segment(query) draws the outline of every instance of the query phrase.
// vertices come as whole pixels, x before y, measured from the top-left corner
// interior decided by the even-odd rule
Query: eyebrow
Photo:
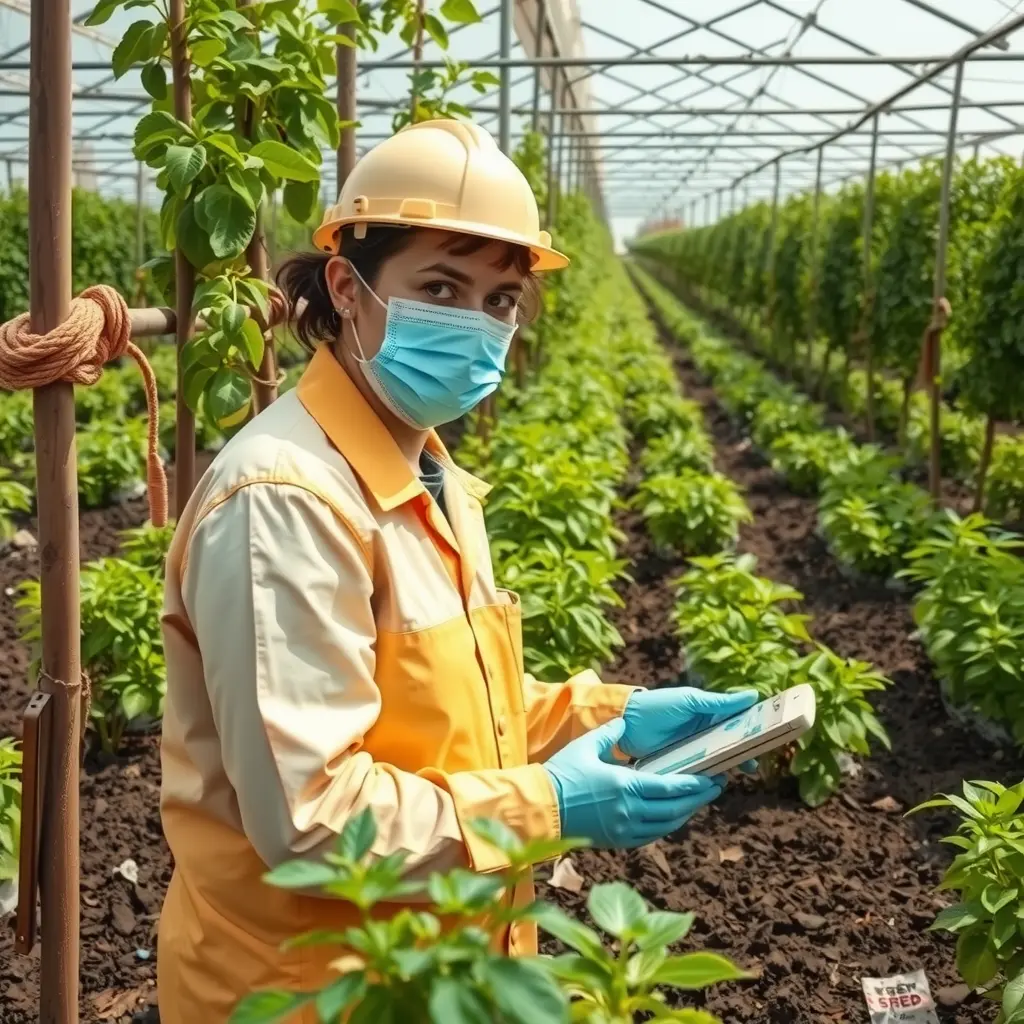
[[[435,263],[420,269],[419,273],[439,272],[465,285],[473,285],[473,280],[470,276],[446,263]],[[522,281],[506,281],[493,288],[492,292],[507,291],[521,293],[523,289]]]

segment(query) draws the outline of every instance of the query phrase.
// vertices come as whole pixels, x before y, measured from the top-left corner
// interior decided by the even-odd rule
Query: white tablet
[[[808,684],[800,684],[761,702],[710,729],[669,746],[635,762],[636,770],[667,774],[678,773],[708,775],[717,775],[776,748],[793,742],[814,725],[816,708],[814,689]]]

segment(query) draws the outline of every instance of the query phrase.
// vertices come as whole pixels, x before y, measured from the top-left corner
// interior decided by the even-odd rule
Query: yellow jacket
[[[519,599],[494,584],[480,501],[487,486],[454,466],[435,435],[427,447],[447,469],[444,498],[451,525],[410,468],[390,434],[327,349],[316,354],[296,391],[281,398],[230,442],[204,475],[179,523],[169,555],[163,622],[168,674],[162,750],[162,818],[175,866],[160,922],[158,954],[159,1001],[162,1024],[220,1024],[244,994],[258,988],[314,989],[324,983],[337,949],[279,950],[282,941],[313,928],[342,928],[357,919],[345,902],[274,889],[260,881],[268,867],[299,856],[317,858],[330,849],[347,819],[369,805],[378,825],[375,855],[406,851],[413,876],[461,865],[485,872],[504,868],[503,855],[468,832],[464,823],[478,816],[499,818],[525,838],[559,836],[556,795],[540,763],[573,738],[621,713],[631,687],[604,685],[589,671],[561,685],[542,684],[523,674]],[[520,925],[505,940],[512,954],[536,951],[536,934]],[[513,898],[533,898],[527,884]]]

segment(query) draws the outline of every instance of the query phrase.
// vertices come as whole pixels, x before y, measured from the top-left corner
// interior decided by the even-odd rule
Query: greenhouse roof
[[[784,0],[705,0],[699,5],[670,0],[547,0],[546,13],[558,53],[559,104],[579,110],[579,116],[558,116],[556,123],[576,133],[599,169],[607,215],[620,236],[647,219],[674,214],[701,221],[748,199],[772,195],[777,164],[781,194],[814,186],[817,167],[815,145],[863,121],[822,149],[821,172],[825,188],[864,173],[869,163],[875,119],[864,112],[898,93],[979,36],[990,36],[965,65],[956,138],[957,148],[1019,156],[1024,142],[1024,31],[1002,37],[997,30],[1017,25],[1024,0]],[[135,70],[115,82],[109,69],[111,50],[138,12],[121,12],[98,29],[83,26],[93,3],[70,3],[78,27],[73,41],[75,166],[79,183],[107,192],[133,194],[137,187],[130,133],[149,103]],[[944,151],[956,71],[955,61],[878,114],[877,166],[901,164]],[[29,0],[0,0],[0,155],[13,179],[27,171]],[[383,42],[377,55],[359,54],[364,66],[358,80],[361,151],[390,134],[392,116],[407,102],[410,53],[398,38]],[[498,64],[501,0],[477,0],[483,21],[452,30],[448,56],[475,66]],[[511,69],[512,142],[530,127],[535,102],[540,108],[539,127],[548,128],[550,71],[522,64]],[[536,56],[537,0],[516,0],[512,62],[527,62]],[[452,95],[470,106],[478,122],[498,133],[498,89],[479,96],[467,84]],[[442,59],[440,47],[427,39],[423,61]],[[149,184],[145,199],[156,203],[156,189]],[[336,188],[328,173],[325,191]]]

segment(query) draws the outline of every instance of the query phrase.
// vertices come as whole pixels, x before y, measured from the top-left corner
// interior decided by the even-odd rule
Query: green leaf
[[[563,1024],[567,1017],[568,1001],[540,960],[534,961],[521,958],[494,958],[481,965],[481,976],[490,985],[492,998],[507,1024]]]
[[[216,184],[204,189],[194,200],[196,222],[208,233],[208,244],[216,259],[231,259],[244,252],[254,233],[256,221],[255,213],[231,186]]]
[[[442,976],[432,984],[428,1006],[430,1019],[435,1024],[493,1024],[494,1018],[493,1013],[487,1002],[481,994],[471,987],[467,979],[448,976]]]
[[[654,911],[647,914],[636,940],[637,947],[642,950],[657,946],[667,946],[685,937],[692,927],[695,917],[693,913],[678,913],[666,911]]]
[[[606,957],[599,934],[553,904],[544,903],[539,906],[532,916],[541,928],[570,947],[592,960],[600,960]]]
[[[124,2],[124,0],[99,0],[89,15],[85,22],[85,26],[97,26],[106,23],[115,12]]]
[[[189,409],[194,413],[198,412],[201,399],[207,385],[215,373],[214,369],[197,363],[187,369],[183,370],[183,390],[186,403]]]
[[[182,207],[175,224],[176,242],[194,268],[202,270],[217,260],[217,255],[212,249],[207,231],[198,222],[195,200],[189,200]]]
[[[928,930],[940,930],[956,932],[976,924],[984,915],[984,908],[976,902],[962,903],[943,909],[936,917],[935,921],[930,925]]]
[[[167,95],[167,78],[164,66],[159,60],[148,64],[142,69],[141,80],[143,87],[150,96],[157,100],[164,100]]]
[[[971,988],[980,988],[992,980],[998,969],[998,962],[989,942],[987,930],[962,932],[957,942],[956,961],[957,969],[967,985]]]
[[[1002,1011],[1008,1017],[1019,1009],[1024,1008],[1024,970],[1004,986],[1002,998]]]
[[[369,853],[377,835],[377,828],[371,809],[367,807],[346,822],[343,828],[336,845],[337,853],[348,861],[359,862]]]
[[[424,16],[424,29],[442,50],[447,50],[449,45],[449,40],[448,33],[442,22],[434,15],[427,13]]]
[[[592,889],[587,901],[587,907],[596,924],[605,931],[616,938],[621,938],[629,934],[642,923],[648,912],[647,907],[642,897],[626,883],[614,882],[597,885]]]
[[[315,1008],[320,1021],[331,1022],[342,1019],[342,1011],[359,1002],[366,988],[366,976],[364,971],[354,971],[345,974],[321,990],[317,995],[315,1001]]]
[[[282,197],[283,205],[289,214],[300,224],[305,224],[310,220],[317,205],[319,190],[315,183],[289,181],[284,185]]]
[[[312,161],[297,151],[279,142],[268,140],[257,144],[250,150],[250,154],[262,160],[267,170],[275,177],[286,181],[315,182],[319,181],[319,169]]]
[[[493,819],[478,818],[469,822],[469,827],[472,832],[495,847],[507,856],[512,857],[517,856],[523,848],[523,844],[518,837],[508,826],[501,822]]]
[[[245,997],[232,1012],[228,1024],[275,1024],[289,1020],[297,1010],[311,1002],[313,998],[312,994],[293,993],[279,990],[253,993]]]
[[[234,425],[241,420],[251,404],[252,392],[250,381],[237,371],[225,368],[216,372],[206,391],[205,409],[218,427],[223,428]]]
[[[447,20],[452,22],[468,24],[480,22],[481,18],[471,0],[444,0],[441,6],[441,15]]]
[[[207,67],[226,50],[226,44],[220,39],[209,38],[199,40],[191,45],[190,52],[192,62],[199,67]]]
[[[155,24],[147,20],[139,20],[132,23],[125,32],[112,54],[112,67],[115,79],[120,79],[142,56],[148,52],[148,43]]]
[[[279,865],[263,876],[265,882],[276,887],[286,889],[297,889],[318,888],[336,880],[338,872],[328,864],[313,861],[293,860]]]
[[[254,370],[258,370],[262,363],[265,351],[265,339],[258,323],[251,318],[246,318],[242,327],[243,350]]]
[[[652,979],[654,983],[685,989],[701,989],[717,983],[744,979],[749,976],[724,957],[717,954],[706,952],[697,952],[678,956],[669,957],[658,969]]]
[[[335,25],[361,22],[358,10],[352,0],[318,0],[317,7],[319,12],[328,15],[330,22]]]
[[[201,172],[206,164],[206,149],[200,144],[193,146],[172,145],[168,147],[165,159],[165,164],[168,170],[171,187],[176,192],[184,192],[187,187]]]
[[[246,307],[238,303],[232,302],[225,306],[221,315],[220,327],[233,342],[237,342],[240,337],[244,323],[248,314]]]

